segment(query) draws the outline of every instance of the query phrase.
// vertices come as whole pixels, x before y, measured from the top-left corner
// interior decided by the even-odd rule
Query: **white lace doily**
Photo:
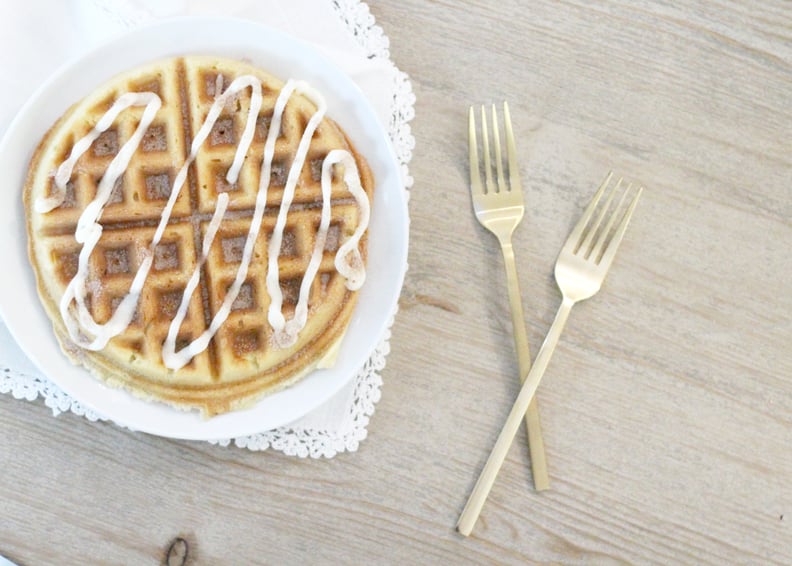
[[[321,458],[330,458],[345,451],[354,452],[366,437],[369,420],[380,398],[381,376],[389,350],[391,318],[387,331],[368,361],[355,377],[352,396],[342,423],[333,430],[301,425],[286,426],[252,435],[213,443],[224,446],[233,445],[252,450],[274,449],[291,456]],[[367,5],[359,0],[330,0],[332,10],[369,59],[375,59],[391,68],[392,94],[388,132],[401,167],[405,188],[408,192],[413,183],[407,168],[415,145],[409,123],[414,116],[415,99],[408,76],[397,68],[390,59],[389,40],[380,27],[376,25]],[[21,360],[12,367],[4,360],[0,365],[0,393],[10,394],[17,399],[33,401],[41,397],[55,416],[68,411],[93,421],[106,419],[83,406],[43,376],[29,363]],[[106,2],[95,0],[95,7],[122,29],[129,29],[151,20],[152,15],[131,2]],[[3,326],[0,330],[0,338],[12,340]]]

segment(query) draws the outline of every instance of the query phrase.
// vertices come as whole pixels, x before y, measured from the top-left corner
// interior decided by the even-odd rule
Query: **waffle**
[[[156,62],[113,78],[67,111],[44,136],[32,159],[24,192],[30,255],[42,301],[65,355],[110,385],[125,388],[137,396],[211,416],[248,406],[263,396],[294,383],[315,368],[329,366],[352,315],[364,273],[368,208],[374,184],[370,169],[338,125],[322,115],[324,101],[308,84],[282,81],[246,63],[221,58],[185,57]]]

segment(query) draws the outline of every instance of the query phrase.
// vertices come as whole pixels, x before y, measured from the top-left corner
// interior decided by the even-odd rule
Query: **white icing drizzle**
[[[111,163],[102,179],[95,198],[81,214],[75,237],[83,246],[80,252],[77,272],[67,287],[60,304],[60,312],[71,338],[77,345],[90,350],[101,350],[109,340],[127,328],[132,319],[144,284],[153,262],[153,251],[160,241],[187,176],[188,169],[217,119],[228,97],[238,90],[249,87],[252,91],[248,121],[227,178],[230,183],[234,183],[255,130],[255,120],[262,102],[260,82],[253,76],[242,76],[235,80],[224,94],[216,98],[205,120],[192,143],[190,154],[177,175],[153,239],[148,248],[142,254],[142,261],[128,292],[116,309],[109,321],[98,325],[86,305],[86,280],[90,255],[101,237],[102,228],[98,221],[117,177],[125,170],[132,155],[141,142],[143,134],[153,119],[156,109],[147,116],[152,106],[161,104],[158,95],[151,93],[124,94],[99,121],[95,130],[101,127],[108,128],[124,105],[128,106],[134,103],[150,103],[134,134]],[[74,145],[84,153],[96,137],[93,130]],[[77,322],[72,315],[72,302],[76,303]],[[127,158],[123,166],[113,166],[123,157]],[[78,155],[70,166],[77,162]],[[113,113],[117,106],[122,107]]]
[[[206,232],[202,246],[201,257],[194,270],[183,294],[179,308],[171,324],[162,350],[163,360],[166,366],[171,369],[179,369],[188,363],[193,357],[207,348],[211,339],[225,320],[230,312],[230,304],[225,301],[212,321],[210,327],[203,332],[200,336],[178,352],[175,351],[177,333],[186,315],[192,295],[200,281],[200,270],[209,255],[210,249],[228,205],[229,198],[227,193],[218,194],[217,206]]]
[[[366,274],[365,267],[359,249],[359,242],[368,226],[370,218],[370,205],[367,195],[363,189],[355,160],[349,152],[341,150],[331,150],[323,163],[322,184],[324,193],[326,183],[329,187],[332,176],[331,166],[336,163],[341,163],[344,167],[344,182],[355,199],[359,209],[360,216],[357,228],[351,237],[338,249],[335,259],[336,270],[347,279],[346,285],[349,290],[357,290],[361,288],[365,280]]]
[[[215,89],[214,94],[216,100],[221,94],[223,89],[224,83],[223,75],[219,72],[216,77],[214,87]]]
[[[155,93],[126,93],[117,99],[111,108],[105,113],[92,130],[74,145],[68,158],[58,168],[55,175],[55,193],[49,197],[41,197],[35,200],[34,210],[39,213],[49,212],[63,204],[66,196],[66,186],[71,176],[76,163],[98,137],[111,126],[118,115],[131,106],[146,106],[142,119],[132,138],[126,143],[112,161],[97,190],[97,196],[91,204],[97,203],[94,208],[103,206],[108,198],[116,180],[125,170],[132,155],[137,148],[147,128],[161,106],[161,101]],[[106,198],[101,201],[102,189],[108,187]]]
[[[353,156],[346,150],[332,150],[321,165],[322,211],[313,251],[301,285],[294,317],[286,322],[282,312],[283,297],[280,287],[278,261],[287,217],[314,132],[325,115],[326,104],[321,94],[305,82],[289,80],[282,89],[276,101],[265,145],[255,209],[237,273],[209,327],[197,338],[176,353],[175,346],[178,332],[186,316],[191,298],[200,280],[200,273],[228,206],[228,193],[218,194],[217,206],[204,237],[200,258],[189,280],[163,346],[163,360],[167,368],[178,370],[207,348],[212,338],[226,320],[246,278],[265,210],[274,152],[286,104],[294,91],[304,95],[318,107],[302,135],[288,174],[281,205],[269,245],[266,284],[271,298],[268,319],[274,331],[273,343],[281,347],[293,345],[307,321],[310,290],[320,265],[329,227],[333,166],[339,163],[344,166],[343,180],[359,206],[360,220],[354,233],[337,251],[335,261],[336,270],[346,279],[349,290],[358,290],[365,279],[365,268],[358,248],[360,239],[369,224],[370,208]],[[123,95],[99,121],[94,129],[76,143],[68,159],[59,168],[55,176],[56,194],[36,201],[35,210],[44,214],[61,205],[65,199],[67,184],[78,159],[113,122],[120,112],[132,105],[146,105],[140,124],[110,164],[97,190],[97,195],[81,214],[75,236],[83,246],[80,252],[77,273],[67,287],[60,305],[61,314],[71,337],[81,347],[92,350],[102,349],[111,338],[121,333],[131,321],[153,261],[153,251],[160,241],[187,176],[187,172],[225,105],[243,89],[251,87],[251,99],[246,124],[226,180],[233,185],[236,181],[255,132],[256,121],[262,102],[260,81],[251,75],[239,76],[221,95],[222,75],[218,75],[215,84],[215,100],[193,141],[189,156],[176,176],[170,195],[151,243],[141,254],[141,262],[129,290],[107,323],[97,325],[86,305],[86,281],[90,256],[103,232],[98,221],[117,180],[124,172],[161,104],[159,97],[153,93],[132,93]]]
[[[278,263],[287,216],[293,199],[299,176],[304,164],[313,134],[324,116],[326,104],[322,95],[303,81],[289,81],[283,89],[276,104],[267,141],[280,130],[280,123],[284,105],[293,91],[303,94],[317,106],[317,110],[310,119],[301,138],[288,174],[274,230],[269,243],[266,283],[271,300],[268,312],[268,320],[274,331],[273,339],[276,345],[284,348],[296,343],[297,333],[306,325],[304,320],[301,325],[295,315],[288,329],[282,311],[283,296],[280,285],[279,268]],[[298,302],[306,302],[315,273],[311,277],[306,273],[301,284]],[[268,153],[265,145],[265,162],[271,166],[272,150]],[[321,225],[317,237],[325,240],[327,227],[323,231]],[[323,186],[323,211],[329,207],[329,198],[325,198]]]
[[[102,233],[102,227],[98,220],[109,198],[116,181],[126,169],[145,132],[162,103],[155,93],[127,93],[119,98],[90,132],[75,144],[68,159],[58,169],[55,179],[57,193],[50,198],[36,201],[36,210],[45,212],[61,205],[65,197],[65,188],[76,162],[102,132],[108,129],[120,112],[131,106],[146,106],[140,122],[133,135],[124,145],[111,162],[100,183],[94,200],[88,205],[79,218],[75,239],[83,245],[79,255],[77,272],[66,288],[60,303],[60,312],[69,333],[73,340],[82,347],[98,350],[104,347],[109,339],[123,331],[132,319],[140,293],[134,294],[131,289],[118,306],[109,321],[102,325],[97,324],[86,307],[86,281],[90,256]],[[141,287],[145,278],[139,269],[131,288]],[[73,299],[76,303],[79,326],[72,316],[70,308]],[[151,256],[142,263],[150,265]],[[86,337],[86,333],[95,335],[93,339]]]
[[[320,223],[311,257],[300,287],[299,295],[293,318],[283,324],[274,336],[275,342],[283,347],[291,345],[296,341],[298,334],[304,327],[307,321],[309,296],[311,287],[320,266],[330,222],[330,200],[334,165],[341,163],[344,167],[344,182],[356,200],[360,213],[359,223],[354,233],[337,251],[335,258],[335,269],[347,280],[346,285],[349,290],[359,290],[365,280],[365,267],[358,248],[360,239],[368,226],[370,214],[370,207],[367,195],[361,185],[359,173],[353,156],[347,151],[337,149],[329,152],[322,164],[321,184],[323,203]],[[270,262],[268,272],[268,291],[273,298],[269,313],[272,318],[272,304],[276,302],[274,289],[269,286],[272,272],[277,273],[277,254],[275,257],[275,270],[273,270],[273,242],[269,248]],[[282,296],[278,279],[272,278],[277,288],[278,303],[276,314],[281,313],[282,305]],[[283,231],[275,231],[282,237]],[[280,248],[278,243],[276,255]]]

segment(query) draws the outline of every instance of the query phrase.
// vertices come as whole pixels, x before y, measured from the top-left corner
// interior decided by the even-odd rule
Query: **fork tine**
[[[474,194],[483,194],[483,188],[481,180],[477,143],[474,106],[470,106],[469,113],[469,147],[470,175],[471,189]]]
[[[608,221],[605,227],[600,232],[596,242],[592,245],[591,249],[588,253],[588,257],[594,258],[595,262],[599,262],[607,238],[610,234],[614,224],[619,216],[618,212],[623,210],[623,205],[632,188],[632,183],[629,183],[627,187],[624,191],[618,203],[611,213]],[[608,206],[615,193],[615,189],[608,200]]]
[[[481,120],[483,151],[484,164],[486,184],[486,191],[488,194],[495,193],[495,186],[492,177],[492,170],[491,166],[487,120],[484,106],[482,104],[481,109]]]
[[[629,206],[623,215],[620,223],[611,239],[608,243],[599,262],[599,266],[607,271],[623,238],[632,215],[636,207],[638,201],[643,191],[643,187],[639,187]]]
[[[503,107],[504,115],[504,121],[508,160],[510,184],[510,190],[513,191],[521,192],[521,182],[519,168],[517,161],[516,147],[514,137],[508,104],[505,100]]]
[[[585,237],[579,248],[587,259],[591,254],[593,247],[592,243],[604,218],[609,211],[610,206],[615,195],[622,183],[623,178],[620,177],[614,187],[608,191],[608,196],[606,199],[604,204],[600,207],[600,211],[596,219],[588,229]]]
[[[610,182],[613,175],[613,171],[610,171],[591,200],[578,222],[571,232],[564,246],[565,250],[575,253],[580,247],[581,237],[592,216],[601,197]]]
[[[492,114],[492,123],[493,137],[498,186],[498,190],[501,192],[506,192],[507,190],[503,171],[502,158],[500,139],[500,134],[498,124],[496,106],[492,104],[491,112]]]

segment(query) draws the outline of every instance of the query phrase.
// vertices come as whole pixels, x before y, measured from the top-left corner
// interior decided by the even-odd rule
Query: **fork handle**
[[[501,242],[506,273],[514,339],[518,362],[520,379],[522,384],[531,367],[529,344],[524,317],[513,248],[509,241]],[[539,413],[537,402],[534,396],[525,414],[528,441],[534,486],[538,492],[549,488],[549,479]]]
[[[496,477],[503,463],[526,411],[539,385],[563,330],[574,302],[565,297],[556,315],[555,319],[514,403],[510,413],[502,429],[457,523],[457,528],[461,534],[467,536],[471,533]]]

